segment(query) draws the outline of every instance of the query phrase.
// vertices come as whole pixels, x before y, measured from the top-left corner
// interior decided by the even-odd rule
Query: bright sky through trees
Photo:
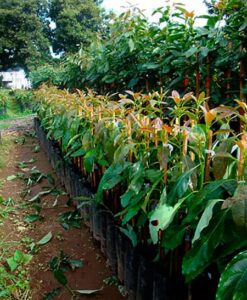
[[[181,0],[177,1],[167,0],[117,0],[104,0],[103,2],[103,6],[107,9],[111,9],[115,11],[116,12],[121,12],[125,11],[127,7],[131,5],[135,5],[141,9],[144,9],[146,14],[150,16],[151,15],[153,10],[159,7],[165,6],[170,3],[171,4],[175,2],[183,3],[185,4],[185,8],[189,11],[194,11],[196,15],[202,15],[206,13],[207,11],[206,7],[202,0]],[[199,25],[201,24],[198,19],[197,24]]]

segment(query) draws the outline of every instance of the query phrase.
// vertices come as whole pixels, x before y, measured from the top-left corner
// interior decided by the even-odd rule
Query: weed
[[[125,287],[122,285],[121,284],[119,280],[116,276],[111,276],[106,278],[102,281],[106,284],[111,286],[113,285],[117,286],[120,293],[123,297],[126,297],[127,296],[127,292]]]

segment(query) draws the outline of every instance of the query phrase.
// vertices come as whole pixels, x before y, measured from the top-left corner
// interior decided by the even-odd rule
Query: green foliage
[[[34,89],[38,88],[42,83],[49,84],[47,85],[52,85],[61,86],[63,81],[63,71],[61,68],[53,66],[54,65],[43,65],[45,66],[40,66],[29,73],[29,78]]]
[[[130,11],[117,17],[113,17],[109,30],[103,37],[94,38],[88,49],[82,48],[78,53],[68,57],[64,64],[66,71],[65,83],[67,87],[85,88],[90,87],[101,93],[112,91],[122,92],[127,89],[152,91],[164,88],[191,91],[197,85],[198,93],[209,88],[212,102],[216,103],[229,102],[233,97],[238,97],[240,90],[239,82],[232,79],[239,76],[241,70],[239,62],[246,60],[246,42],[245,25],[246,5],[245,1],[231,0],[227,5],[232,7],[236,4],[237,9],[217,11],[212,15],[203,16],[208,22],[203,28],[194,26],[195,18],[194,14],[186,11],[180,3],[172,7],[158,8],[155,13],[159,19],[157,23],[150,23],[146,17],[138,10]],[[246,93],[244,88],[241,93]],[[242,51],[240,45],[244,46]],[[198,80],[196,84],[196,75]],[[245,78],[244,74],[240,75]]]
[[[10,92],[10,96],[15,99],[16,102],[19,107],[21,113],[26,112],[24,111],[32,110],[33,106],[33,95],[32,91],[28,90],[20,89],[18,91],[18,89]]]
[[[50,55],[48,38],[45,32],[48,27],[47,21],[44,16],[46,1],[40,1],[34,0],[28,1],[20,0],[11,0],[9,1],[1,1],[0,8],[0,66],[4,69],[18,65],[19,66],[24,68],[33,66],[49,59]]]
[[[32,257],[33,256],[29,254],[25,254],[18,250],[16,250],[13,256],[8,258],[7,261],[9,267],[11,271],[12,272],[16,270],[17,268],[23,264],[27,264],[31,261]]]
[[[73,53],[77,51],[81,45],[86,46],[88,45],[99,28],[101,21],[100,14],[100,10],[98,6],[95,1],[89,0],[84,1],[80,0],[52,0],[50,6],[50,16],[51,20],[55,23],[55,27],[52,31],[52,44],[54,52],[59,53],[64,52],[69,53]]]
[[[193,280],[213,264],[218,265],[221,272],[234,252],[245,250],[247,246],[246,235],[246,217],[247,111],[246,102],[235,100],[235,108],[222,105],[210,109],[210,105],[204,91],[195,96],[191,92],[180,95],[175,89],[170,95],[162,91],[145,94],[128,90],[118,96],[94,94],[90,89],[85,93],[79,90],[73,93],[55,88],[42,86],[35,94],[38,101],[38,115],[48,137],[59,143],[66,159],[75,164],[86,178],[91,182],[92,188],[97,188],[96,201],[111,208],[120,225],[120,229],[131,241],[134,246],[138,244],[151,246],[157,253],[157,261],[160,257],[160,250],[171,257],[170,266],[172,270],[174,251],[182,252],[182,272],[187,282]],[[120,16],[121,21],[117,27],[133,24],[126,38],[122,36],[123,31],[117,30],[114,37],[118,42],[113,46],[117,49],[117,43],[122,45],[122,61],[135,51],[135,40],[130,41],[130,36],[136,32],[132,30],[139,21],[145,28],[139,32],[140,36],[146,29],[141,16],[135,24],[130,14]],[[84,67],[82,76],[86,75],[89,69],[99,75],[96,79],[99,84],[103,73],[108,75],[115,67],[104,70],[97,69],[104,58],[105,45],[98,43],[94,59],[82,53]],[[207,49],[196,49],[188,46],[180,62],[182,67],[185,58],[191,63],[190,67],[198,66],[193,62],[195,54],[202,63],[207,53]],[[65,229],[69,228],[74,211],[61,217],[62,224]],[[142,60],[146,70],[156,73],[156,63]],[[242,126],[237,134],[231,124],[241,121]],[[103,90],[114,82],[108,77],[103,80],[108,85],[102,85]],[[131,61],[132,66],[139,59],[140,51]],[[191,29],[192,23],[185,16],[186,26]],[[110,59],[120,54],[112,50]],[[124,76],[116,72],[114,81]],[[174,46],[179,36],[171,40]],[[102,54],[97,62],[97,50]],[[186,15],[182,7],[176,9]],[[239,107],[243,108],[243,114],[239,114]],[[169,18],[164,21],[171,26]],[[122,87],[127,84],[123,80]],[[174,58],[179,54],[175,51]]]
[[[0,89],[0,119],[7,119],[19,117],[27,115],[31,113],[32,113],[33,107],[33,96],[32,91],[28,90],[18,89],[16,90]]]
[[[221,276],[220,281],[218,287],[216,298],[218,300],[242,300],[246,299],[247,291],[247,251],[243,251],[236,255],[230,262],[226,267]]]

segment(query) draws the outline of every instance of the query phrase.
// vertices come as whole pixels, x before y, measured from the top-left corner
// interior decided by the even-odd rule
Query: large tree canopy
[[[46,11],[47,13],[46,6],[47,1],[33,0],[10,0],[6,1],[0,1],[0,68],[5,69],[12,67],[18,66],[26,68],[37,64],[48,59],[50,57],[48,33],[48,25]]]
[[[50,12],[50,16],[51,20],[55,23],[55,27],[52,31],[52,41],[53,49],[55,53],[66,52],[72,53],[77,51],[81,45],[88,45],[90,42],[94,33],[99,29],[101,23],[100,10],[98,5],[101,1],[85,0],[51,0]]]

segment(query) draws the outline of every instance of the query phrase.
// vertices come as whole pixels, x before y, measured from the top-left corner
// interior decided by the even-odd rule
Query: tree
[[[101,1],[85,0],[51,0],[50,12],[50,16],[51,20],[55,23],[55,27],[52,31],[52,40],[53,52],[58,53],[65,52],[74,53],[78,51],[81,45],[85,46],[89,45],[89,44],[92,39],[93,35],[97,32],[100,27],[101,23],[101,10],[98,5]]]
[[[51,57],[49,48],[47,11],[47,1],[33,0],[26,1],[24,0],[10,0],[6,1],[0,1],[0,68],[5,69],[17,66],[27,69],[38,64],[43,61],[47,61]]]

